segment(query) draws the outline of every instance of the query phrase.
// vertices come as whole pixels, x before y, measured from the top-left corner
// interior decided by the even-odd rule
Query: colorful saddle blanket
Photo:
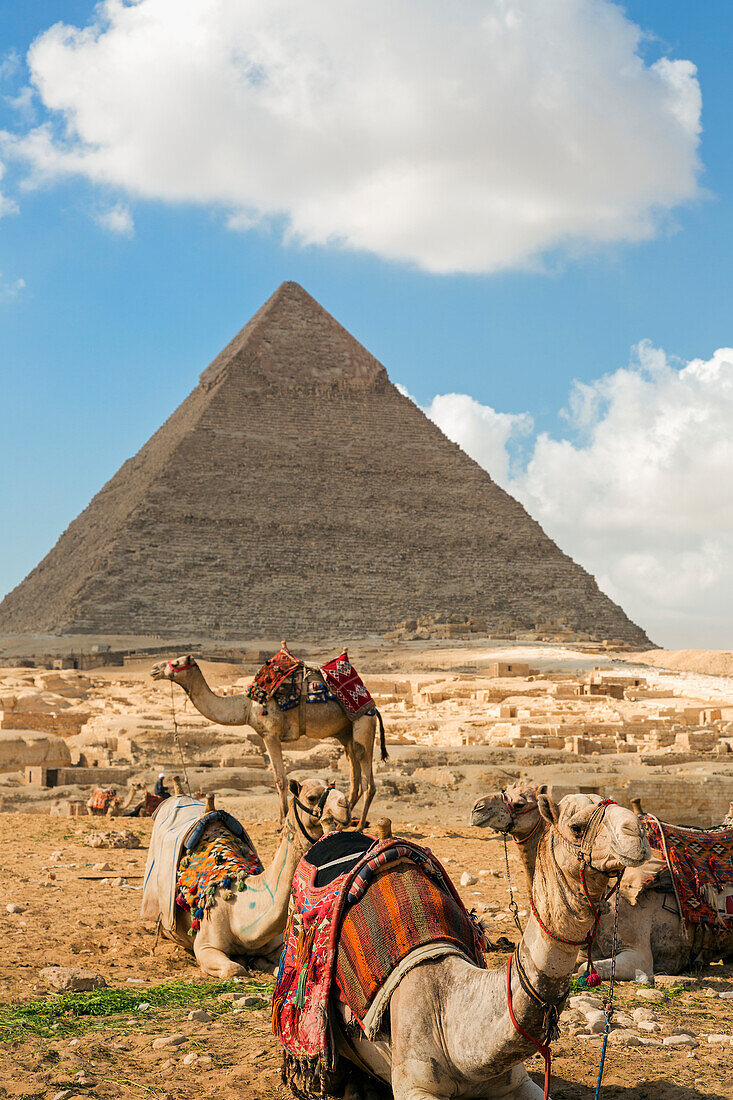
[[[347,651],[344,651],[339,657],[324,665],[320,670],[329,688],[352,720],[355,720],[374,707],[373,699],[358,674],[349,660]]]
[[[141,810],[146,816],[152,816],[154,812],[167,796],[159,796],[147,791],[146,791]]]
[[[438,942],[452,945],[479,965],[483,965],[482,954],[474,951],[474,926],[463,905],[420,868],[407,861],[378,872],[366,894],[346,911],[341,927],[335,973],[335,980],[342,1000],[361,1027],[373,1037],[380,1019],[370,1020],[370,1012],[380,991],[396,967],[418,947]]]
[[[201,839],[194,849],[182,858],[178,866],[176,898],[176,905],[181,909],[192,913],[191,934],[195,934],[206,914],[215,905],[218,889],[227,892],[244,891],[247,877],[262,873],[263,867],[246,834],[238,838],[220,821],[216,820],[208,824]]]
[[[121,805],[119,796],[114,788],[95,788],[89,802],[91,809],[105,814],[111,808],[115,808]]]
[[[345,652],[339,656],[319,669],[326,683],[310,682],[307,689],[307,699],[308,703],[323,702],[334,696],[352,721],[374,709],[374,701]],[[302,685],[299,680],[293,681],[293,674],[305,667],[304,662],[293,656],[283,642],[281,650],[268,660],[259,670],[247,691],[248,696],[263,706],[281,689],[277,699],[281,710],[288,710],[298,705],[301,697]]]
[[[378,989],[402,960],[418,947],[443,941],[445,953],[461,953],[483,968],[483,934],[473,923],[446,872],[430,852],[407,840],[376,841],[349,869],[321,887],[317,887],[319,847],[331,841],[328,836],[313,847],[300,862],[294,876],[289,917],[272,1006],[272,1028],[284,1048],[283,1078],[300,1096],[325,1097],[335,1062],[334,1027],[331,1014],[336,996],[348,1003],[358,1020],[364,1019]],[[360,950],[367,953],[356,963]]]
[[[258,671],[253,682],[248,689],[247,695],[258,703],[265,704],[271,698],[283,682],[296,671],[303,667],[303,662],[292,655],[284,642],[281,649],[266,662]]]
[[[660,850],[665,858],[671,874],[677,900],[685,923],[715,926],[733,932],[733,825],[721,825],[705,830],[663,823],[651,815],[646,815],[645,822],[646,835],[652,848]]]

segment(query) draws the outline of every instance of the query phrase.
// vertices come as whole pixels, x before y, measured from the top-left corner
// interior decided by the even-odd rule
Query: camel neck
[[[518,834],[512,834],[523,867],[528,889],[531,893],[537,857],[538,848],[545,830],[544,822],[538,814],[538,819],[530,831],[523,836]]]
[[[248,712],[249,699],[245,695],[227,696],[219,696],[210,689],[198,666],[186,672],[185,676],[179,682],[195,707],[203,716],[218,724],[229,725],[241,725],[246,724]]]
[[[237,895],[234,905],[234,916],[232,924],[238,935],[244,939],[250,939],[255,933],[259,935],[271,927],[283,926],[288,905],[295,869],[306,849],[298,836],[297,825],[291,819],[292,810],[286,820],[281,840],[271,861],[261,874],[250,876],[246,881],[246,889]]]

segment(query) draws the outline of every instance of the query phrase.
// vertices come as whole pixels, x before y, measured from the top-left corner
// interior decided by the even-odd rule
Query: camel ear
[[[301,787],[300,783],[294,779],[290,779],[289,784],[289,789],[292,794],[296,797],[298,797],[300,793]]]
[[[548,786],[546,783],[539,786],[536,791],[537,795],[546,795],[550,792]]]
[[[538,794],[537,802],[539,811],[542,818],[551,824],[558,824],[560,813],[559,808],[556,802],[546,794]]]

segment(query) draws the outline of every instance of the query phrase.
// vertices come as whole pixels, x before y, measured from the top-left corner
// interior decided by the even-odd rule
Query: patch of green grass
[[[143,1026],[163,1013],[173,1010],[196,1007],[208,1002],[221,993],[230,992],[260,996],[264,1001],[269,999],[272,987],[270,983],[253,979],[245,982],[199,982],[173,981],[134,991],[123,989],[105,988],[86,993],[64,993],[20,1005],[0,1004],[0,1041],[13,1041],[32,1036],[49,1038],[78,1034],[101,1027],[100,1020],[106,1019],[111,1027]],[[213,1006],[220,1015],[232,1009],[231,1001],[223,1001]],[[146,1004],[150,1007],[140,1012],[140,1004]]]

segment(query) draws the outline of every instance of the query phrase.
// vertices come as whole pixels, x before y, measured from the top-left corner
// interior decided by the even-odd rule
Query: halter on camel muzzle
[[[302,803],[296,795],[293,795],[294,813],[295,819],[301,832],[308,840],[312,842],[313,838],[308,832],[302,822],[298,813],[298,807],[302,810],[310,817],[314,817],[317,821],[321,820],[329,794],[335,788],[335,784],[329,783],[320,797],[316,806],[312,808]]]
[[[611,799],[604,799],[597,804],[587,822],[581,840],[577,843],[571,841],[559,833],[561,841],[568,847],[575,852],[579,863],[583,866],[595,870],[592,863],[592,852],[595,841],[602,824],[607,807],[611,805],[617,805],[616,801]]]

